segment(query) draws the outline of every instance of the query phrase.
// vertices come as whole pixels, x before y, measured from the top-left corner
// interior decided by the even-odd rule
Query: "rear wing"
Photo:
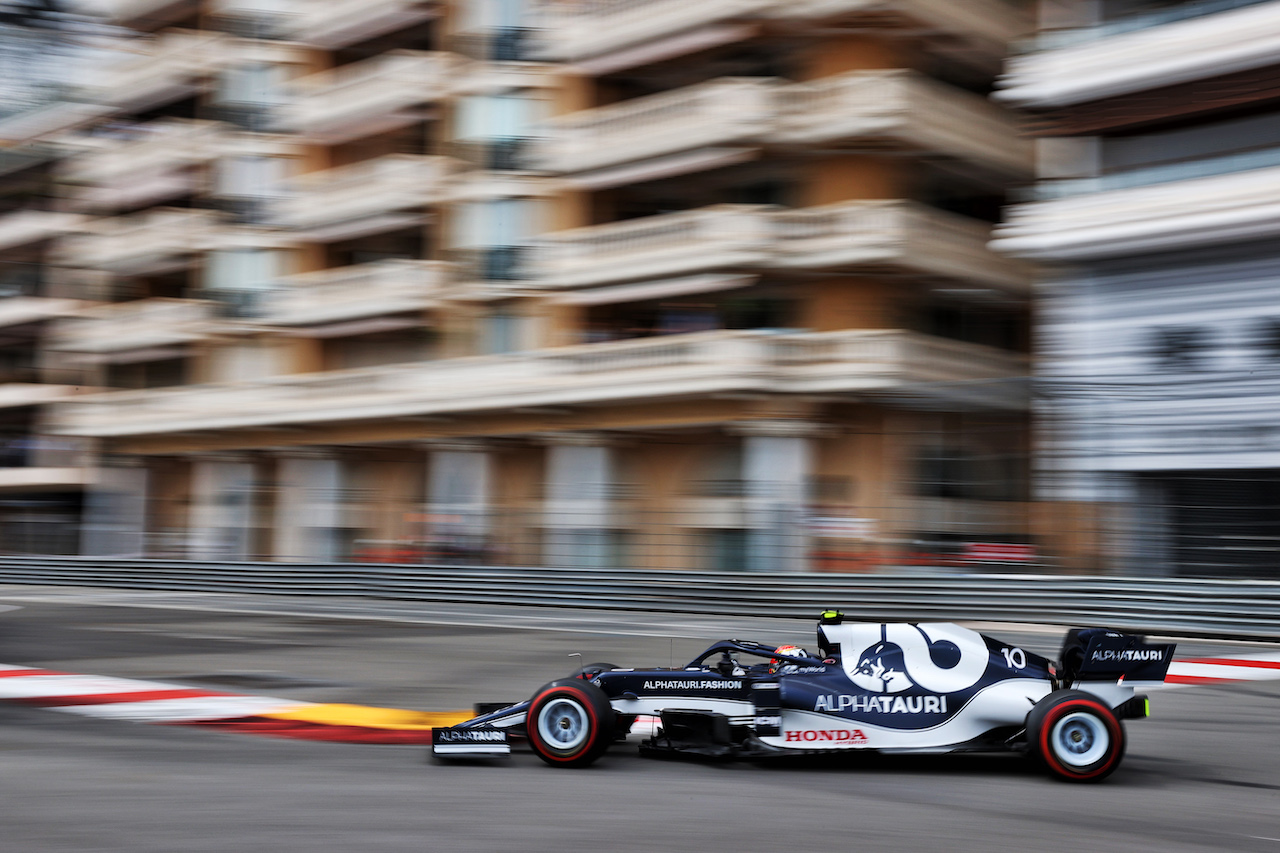
[[[1175,650],[1175,644],[1148,644],[1143,636],[1126,634],[1099,628],[1069,630],[1063,647],[1061,679],[1065,685],[1080,682],[1095,682],[1158,683],[1164,681]]]

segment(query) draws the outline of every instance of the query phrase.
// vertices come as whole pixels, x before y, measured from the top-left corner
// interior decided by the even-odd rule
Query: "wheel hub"
[[[587,711],[578,703],[568,698],[559,697],[554,699],[541,709],[537,716],[536,725],[543,741],[557,751],[570,752],[584,744],[590,738],[591,728]]]
[[[1111,736],[1102,720],[1090,713],[1077,711],[1066,715],[1053,726],[1050,736],[1050,742],[1054,752],[1062,762],[1072,767],[1083,768],[1102,760],[1110,748]]]

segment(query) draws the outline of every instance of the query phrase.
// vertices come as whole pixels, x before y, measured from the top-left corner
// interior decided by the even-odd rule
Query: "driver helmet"
[[[804,648],[790,644],[780,646],[775,649],[775,654],[785,655],[791,657],[809,657],[809,653]],[[776,673],[783,666],[791,662],[786,660],[773,657],[770,661],[770,673]]]

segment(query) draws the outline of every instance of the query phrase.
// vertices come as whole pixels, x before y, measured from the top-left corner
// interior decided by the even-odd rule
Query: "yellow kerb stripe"
[[[317,704],[274,713],[262,714],[263,717],[331,725],[401,730],[427,730],[437,727],[455,725],[473,718],[474,714],[467,711],[430,712],[340,704]]]

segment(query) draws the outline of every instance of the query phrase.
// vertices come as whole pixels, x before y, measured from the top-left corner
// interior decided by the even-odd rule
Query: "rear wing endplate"
[[[1075,675],[1079,681],[1163,682],[1173,658],[1175,644],[1148,644],[1143,637],[1107,631],[1099,631],[1090,638],[1085,648],[1083,658]]]

